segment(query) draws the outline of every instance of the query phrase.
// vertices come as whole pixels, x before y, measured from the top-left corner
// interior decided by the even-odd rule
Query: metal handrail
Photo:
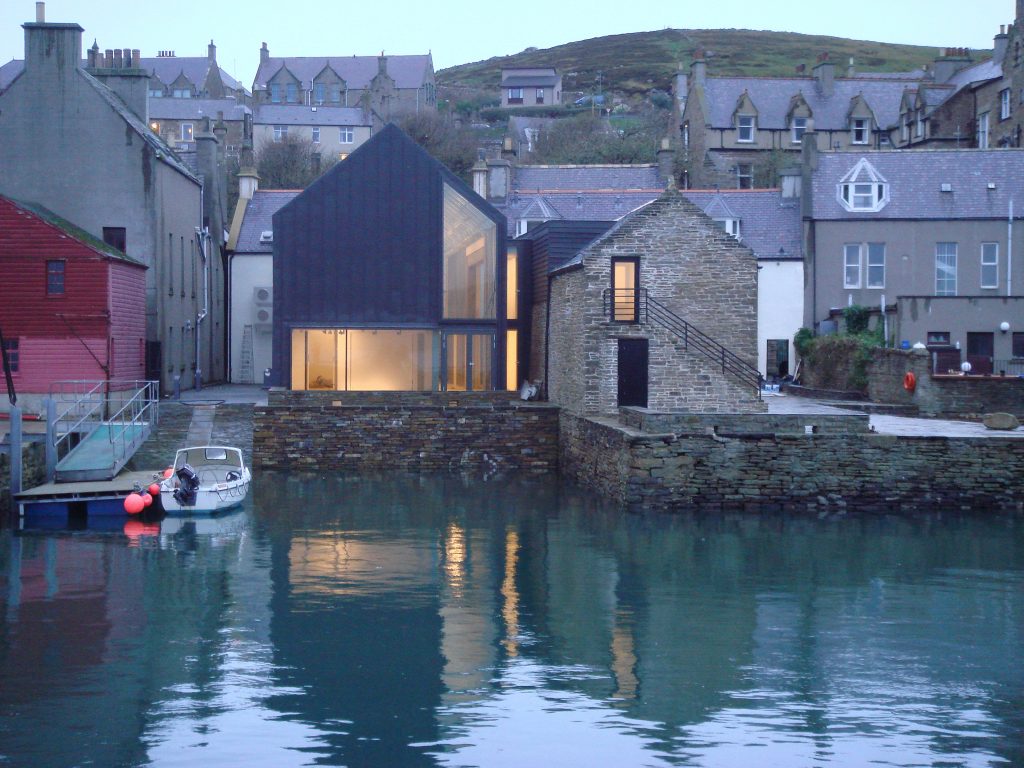
[[[158,382],[148,380],[117,412],[105,422],[111,427],[108,437],[115,460],[127,456],[129,446],[135,443],[139,435],[139,431],[128,428],[144,425],[147,412],[152,412],[155,424],[159,399]]]
[[[123,403],[115,415],[105,421],[113,427],[108,435],[115,455],[118,442],[122,450],[121,456],[127,455],[129,427],[143,423],[142,418],[150,408],[156,413],[155,404],[159,402],[159,396],[154,382],[148,381],[123,379],[99,380],[72,380],[53,382],[50,387],[50,394],[56,403],[71,404],[56,416],[53,429],[55,454],[60,458],[63,444],[64,455],[71,450],[72,435],[94,429],[105,422],[104,414],[109,410],[112,392],[124,393],[135,390],[131,397]],[[125,421],[125,412],[137,407],[145,392],[145,405],[134,412],[131,421]],[[120,427],[115,437],[114,424]]]
[[[604,291],[605,314],[612,320],[616,321],[615,308],[631,301],[637,308],[635,322],[639,324],[653,322],[670,331],[680,338],[685,349],[692,349],[721,367],[722,372],[732,375],[744,384],[754,388],[757,398],[761,399],[762,376],[756,368],[695,327],[649,295],[645,289],[608,289]]]

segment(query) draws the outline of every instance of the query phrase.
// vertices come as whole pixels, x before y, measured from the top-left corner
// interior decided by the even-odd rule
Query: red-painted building
[[[40,206],[0,197],[0,329],[12,368],[18,404],[28,411],[38,407],[38,397],[47,394],[54,380],[142,380],[145,373],[145,330],[146,266],[109,244],[99,240]],[[8,404],[5,378],[0,375],[1,410]],[[104,233],[115,242],[119,232]]]

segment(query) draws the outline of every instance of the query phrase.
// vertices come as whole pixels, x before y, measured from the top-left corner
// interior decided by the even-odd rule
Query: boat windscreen
[[[214,465],[222,465],[234,467],[242,467],[242,461],[240,452],[220,447],[198,447],[178,452],[174,467],[181,467],[185,462],[195,467]]]

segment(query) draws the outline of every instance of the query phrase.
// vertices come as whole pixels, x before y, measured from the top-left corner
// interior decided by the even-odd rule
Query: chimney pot
[[[45,2],[36,2],[35,7],[36,11],[35,18],[36,23],[45,23]]]
[[[131,55],[133,66],[141,68],[141,49],[132,49],[132,53]]]

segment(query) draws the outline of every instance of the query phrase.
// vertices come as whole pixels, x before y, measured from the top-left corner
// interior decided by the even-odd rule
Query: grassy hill
[[[680,65],[687,71],[694,51],[701,48],[706,52],[709,74],[781,76],[794,74],[796,65],[805,64],[809,73],[819,53],[827,51],[837,66],[837,74],[844,73],[851,56],[858,71],[884,72],[909,71],[931,63],[938,52],[936,48],[853,40],[842,38],[781,32],[742,30],[691,30],[666,29],[658,31],[615,35],[565,44],[547,49],[528,49],[520,53],[452,67],[437,72],[437,83],[456,92],[460,89],[497,89],[501,67],[554,66],[561,72],[567,98],[575,92],[594,92],[600,71],[604,89],[627,98],[646,94],[653,88],[668,90]],[[977,60],[988,58],[990,51],[980,51],[975,54]]]

